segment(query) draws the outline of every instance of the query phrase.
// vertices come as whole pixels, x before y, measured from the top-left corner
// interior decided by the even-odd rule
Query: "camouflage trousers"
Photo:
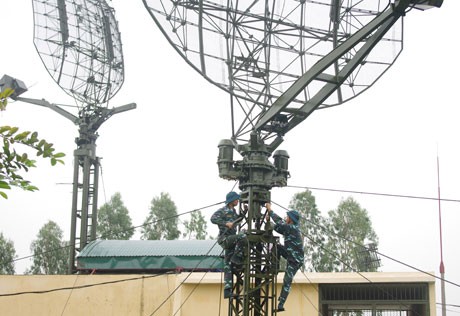
[[[245,238],[245,234],[241,233],[240,234],[232,235],[226,237],[222,239],[219,243],[224,250],[224,289],[231,290],[233,286],[232,262],[231,261],[232,256],[238,251],[238,255],[243,255],[242,251],[244,247],[240,244],[244,243]]]
[[[284,276],[282,289],[278,299],[279,306],[283,306],[290,292],[292,281],[295,275],[302,265],[302,262],[298,263],[290,257],[288,252],[285,247],[281,245],[277,245],[277,251],[278,257],[283,256],[287,261],[286,271]]]

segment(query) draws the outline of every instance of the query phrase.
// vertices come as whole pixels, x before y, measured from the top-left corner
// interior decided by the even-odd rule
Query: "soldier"
[[[232,262],[234,263],[241,264],[243,260],[243,254],[240,249],[243,247],[236,247],[245,240],[245,233],[237,233],[237,224],[242,218],[237,213],[235,209],[239,202],[240,195],[232,191],[227,194],[226,197],[225,206],[216,211],[211,218],[211,223],[218,225],[219,229],[218,242],[225,251],[224,258],[224,298],[228,298],[232,297],[232,287],[233,283],[232,270]]]
[[[292,280],[299,268],[303,265],[304,259],[303,241],[298,224],[299,222],[299,213],[295,210],[288,211],[285,220],[272,211],[270,203],[266,203],[265,206],[267,210],[267,214],[273,219],[275,223],[274,230],[284,236],[284,245],[277,245],[277,251],[278,257],[283,256],[287,261],[287,266],[283,281],[283,287],[278,299],[278,304],[277,311],[280,312],[285,311],[284,304],[290,291]]]

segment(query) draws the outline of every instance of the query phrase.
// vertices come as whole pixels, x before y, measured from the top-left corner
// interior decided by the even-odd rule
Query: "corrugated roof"
[[[170,271],[174,270],[189,271],[221,271],[223,267],[222,249],[215,240],[97,240],[88,244],[81,252],[77,258],[77,270],[84,271],[98,271],[102,273],[142,272],[151,271]]]
[[[88,244],[80,253],[78,257],[138,257],[153,256],[157,257],[176,256],[207,256],[211,257],[220,256],[222,252],[222,248],[217,244],[216,240],[96,240]]]

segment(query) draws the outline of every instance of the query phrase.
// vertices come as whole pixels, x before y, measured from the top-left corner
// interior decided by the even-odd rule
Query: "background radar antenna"
[[[43,99],[33,99],[18,96],[27,91],[26,85],[21,81],[5,75],[0,81],[3,89],[10,87],[15,91],[11,98],[17,100],[50,108],[71,121],[79,127],[79,135],[76,139],[77,148],[74,152],[74,166],[72,200],[69,273],[76,272],[75,257],[89,241],[96,239],[100,156],[96,157],[96,140],[98,136],[97,129],[114,114],[134,109],[136,104],[132,103],[112,108],[108,107],[109,100],[120,90],[124,80],[124,66],[120,33],[113,9],[103,0],[33,0],[34,26],[34,45],[47,71],[54,80],[77,104],[78,113],[73,113]]]

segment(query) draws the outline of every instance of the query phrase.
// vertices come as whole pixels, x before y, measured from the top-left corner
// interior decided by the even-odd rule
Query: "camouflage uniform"
[[[233,222],[240,218],[236,212],[236,211],[232,209],[227,206],[221,208],[214,213],[211,218],[211,222],[218,225],[219,229],[218,242],[224,250],[224,290],[231,291],[233,283],[231,260],[235,253],[235,248],[242,249],[236,246],[244,240],[245,235],[242,233],[237,234],[236,225],[230,229],[225,224],[229,222]],[[241,254],[235,254],[238,255],[243,255]]]
[[[275,222],[274,230],[284,236],[284,246],[279,244],[277,246],[278,259],[282,255],[287,261],[287,265],[283,281],[283,287],[278,299],[279,303],[278,308],[283,308],[285,302],[290,291],[292,280],[296,273],[302,265],[304,261],[303,239],[298,224],[288,224],[279,216],[272,211],[271,210],[270,216]]]

